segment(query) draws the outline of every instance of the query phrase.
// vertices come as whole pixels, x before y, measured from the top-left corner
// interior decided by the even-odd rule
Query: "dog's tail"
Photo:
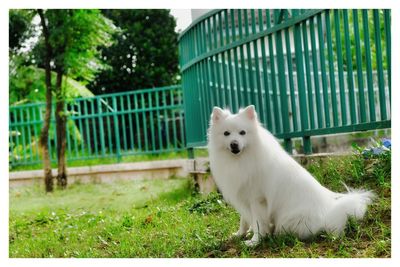
[[[351,189],[346,187],[348,192],[344,194],[337,194],[335,198],[331,210],[327,213],[326,227],[328,232],[332,233],[336,235],[340,235],[344,231],[348,217],[351,216],[355,217],[358,220],[363,218],[366,212],[368,204],[371,204],[375,197],[375,195],[372,191],[358,190]]]

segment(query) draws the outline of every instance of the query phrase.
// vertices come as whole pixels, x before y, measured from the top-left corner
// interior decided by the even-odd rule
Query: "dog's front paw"
[[[255,247],[261,242],[257,241],[251,240],[247,240],[244,242],[247,247]]]
[[[247,247],[255,247],[260,244],[260,240],[256,240],[250,239],[252,240],[247,240],[244,242]]]

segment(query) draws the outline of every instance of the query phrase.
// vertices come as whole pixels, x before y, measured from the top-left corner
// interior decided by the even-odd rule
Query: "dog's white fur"
[[[335,193],[324,187],[306,170],[284,151],[281,146],[272,134],[261,126],[258,121],[254,106],[249,106],[236,114],[232,114],[227,110],[214,107],[211,117],[210,126],[208,134],[208,147],[211,171],[217,185],[225,200],[235,208],[241,216],[239,229],[235,235],[242,236],[251,228],[254,234],[251,240],[245,241],[247,245],[257,245],[262,237],[267,234],[277,234],[287,232],[293,233],[304,239],[323,230],[336,235],[343,233],[348,217],[353,216],[360,220],[363,216],[374,195],[371,191],[355,190],[350,190],[346,193]],[[232,153],[231,142],[237,143],[240,152]],[[229,135],[225,136],[224,133],[229,131]]]

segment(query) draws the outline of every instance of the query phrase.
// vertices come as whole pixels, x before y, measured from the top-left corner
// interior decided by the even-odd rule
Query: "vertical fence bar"
[[[228,73],[229,77],[230,97],[231,104],[230,105],[232,112],[237,112],[237,101],[235,93],[234,84],[233,74],[231,50],[228,50],[227,53]],[[231,43],[230,35],[231,33],[229,30],[229,21],[228,10],[225,10],[224,14],[225,20],[225,29],[226,43],[229,44]],[[231,26],[233,32],[234,26],[234,20],[232,21],[231,19]],[[232,9],[230,12],[233,13]]]
[[[133,109],[132,111],[131,96],[133,95],[127,95],[127,109],[129,113],[128,112],[129,122],[129,126],[130,132],[129,130],[130,142],[130,149],[131,149],[133,153],[135,149],[134,132],[132,117],[132,113],[135,111]]]
[[[319,54],[321,73],[321,77],[323,93],[324,108],[325,122],[325,127],[329,128],[330,126],[331,128],[330,117],[330,108],[328,95],[328,91],[327,74],[326,67],[324,38],[324,34],[322,28],[322,15],[318,13],[317,18],[318,37],[319,45]]]
[[[122,133],[123,147],[123,151],[127,151],[128,150],[127,145],[126,129],[127,129],[125,122],[125,114],[126,116],[125,110],[126,112],[124,105],[124,97],[125,96],[121,95],[119,97],[121,115],[122,125],[121,130],[122,128]],[[130,131],[132,130],[129,127]]]
[[[217,100],[218,105],[223,105],[223,101],[220,99],[224,99],[221,95],[221,83],[219,67],[219,54],[217,54],[213,56],[213,72],[215,73],[215,77],[216,79],[212,82],[216,84],[215,88],[216,92]],[[218,40],[216,15],[214,14],[212,18],[213,18],[213,24],[214,42],[214,49],[218,49]]]
[[[302,23],[303,42],[305,62],[306,85],[307,84],[308,105],[309,115],[310,128],[313,129],[315,128],[315,116],[313,98],[313,89],[311,80],[310,61],[309,49],[308,44],[307,25],[307,21],[306,21]]]
[[[253,47],[255,60],[256,74],[258,98],[258,111],[260,115],[261,121],[265,123],[266,122],[265,117],[265,106],[263,96],[263,92],[261,84],[261,76],[260,78],[261,73],[260,64],[259,60],[260,60],[258,53],[258,46],[257,44],[258,40],[253,41]],[[253,28],[252,29],[254,35],[256,31],[255,11],[253,9],[252,11],[252,23]],[[262,15],[261,10],[257,10],[259,11],[258,16],[259,14],[259,27],[261,30],[262,26]]]
[[[72,137],[74,150],[75,152],[75,158],[79,158],[78,147],[78,143],[77,138],[75,134],[73,134]],[[76,103],[74,103],[71,107],[74,115],[71,118],[76,128],[78,128],[77,121],[77,111],[75,109]],[[100,132],[102,133],[101,130]]]
[[[82,124],[83,119],[83,115],[82,111],[81,104],[82,103],[78,102],[78,110],[79,118],[78,116],[79,129],[82,133],[84,130],[84,128]],[[81,141],[80,148],[82,155],[82,156],[84,159],[87,153],[85,153],[85,149],[84,140],[85,139],[83,134],[81,134]],[[57,145],[57,142],[56,143]]]
[[[14,123],[16,124],[14,127],[14,131],[15,131],[14,135],[15,137],[15,141],[14,145],[15,145],[16,152],[18,152],[19,144],[19,137],[21,134],[20,130],[19,129],[18,124],[20,124],[21,123],[19,118],[18,117],[17,113],[18,107],[14,107],[12,110],[12,114],[14,119]],[[15,155],[18,156],[19,159],[19,155]],[[23,156],[22,157],[23,159]]]
[[[156,150],[156,141],[154,137],[155,137],[154,128],[154,115],[153,100],[151,95],[149,93],[148,95],[149,104],[148,111],[149,109],[150,124],[151,142],[151,150]]]
[[[355,49],[356,58],[357,70],[357,79],[359,98],[359,121],[363,123],[366,122],[366,113],[365,102],[364,91],[363,70],[362,57],[360,39],[360,34],[358,16],[358,12],[355,8],[352,13],[353,13],[353,25],[354,29]]]
[[[38,145],[40,137],[40,130],[38,134],[38,132],[36,128],[36,124],[41,123],[39,122],[36,116],[36,110],[39,111],[39,106],[35,106],[35,107],[32,114],[34,125],[33,129],[34,131],[35,144],[36,150],[35,157],[38,162],[39,160],[39,147]],[[11,122],[9,119],[9,123],[11,124]]]
[[[251,103],[255,104],[257,104],[253,102],[255,101],[253,91],[254,93],[254,82],[253,78],[252,61],[251,51],[250,44],[248,41],[245,45],[246,45],[247,65],[247,71],[248,83],[249,87],[246,90],[248,96],[246,104],[247,105]],[[249,25],[249,19],[247,10],[244,10],[244,14],[245,32],[245,36],[247,37],[250,35],[249,30],[250,26]]]
[[[136,131],[137,139],[138,149],[140,153],[142,150],[142,137],[141,132],[142,134],[140,123],[140,119],[139,115],[140,109],[139,111],[138,94],[136,93],[132,96],[134,96],[134,107],[135,113]]]
[[[297,23],[294,27],[294,35],[296,40],[299,40],[295,43],[296,65],[297,74],[298,88],[301,118],[301,130],[305,130],[309,128],[308,119],[308,115],[307,117],[308,111],[306,101],[305,90],[306,92],[304,76],[304,71],[303,52],[301,40],[301,25]]]
[[[200,110],[200,122],[203,126],[203,124],[208,116],[207,115],[209,109],[207,107],[204,103],[206,102],[206,98],[205,93],[207,90],[207,88],[205,86],[203,77],[205,77],[204,72],[203,74],[202,62],[199,62],[199,63],[196,68],[196,73],[197,85],[199,89]]]
[[[204,77],[200,71],[200,66],[196,67],[196,69],[197,73],[196,78],[198,84],[197,86],[199,87],[200,107],[200,117],[201,121],[200,123],[204,122],[203,121],[205,110],[205,105],[203,104],[205,96],[204,95],[204,87],[202,86],[204,81],[203,78]],[[204,41],[205,37],[203,33],[203,23],[200,23],[198,28],[199,32],[198,33],[200,37],[196,40],[201,51],[203,51],[205,50],[204,46],[205,47]],[[191,81],[192,83],[194,82],[192,81]]]
[[[25,149],[27,145],[26,146],[25,133],[25,129],[23,112],[22,108],[19,108],[19,118],[21,133],[22,144],[23,160],[25,163],[27,160],[27,158]]]
[[[141,111],[143,124],[144,134],[145,146],[145,150],[146,152],[149,151],[148,135],[147,130],[148,125],[147,124],[147,119],[146,110],[147,108],[145,102],[144,93],[141,93]]]
[[[318,127],[316,127],[320,129],[324,126],[322,121],[323,117],[323,111],[321,105],[321,97],[320,93],[319,74],[318,63],[317,54],[316,41],[314,24],[315,22],[314,17],[309,20],[311,42],[312,58],[313,74],[315,90],[316,108]],[[290,70],[289,73],[290,75]]]
[[[183,123],[183,119],[181,109],[179,109],[179,115],[180,131],[180,137],[182,141],[181,147],[184,146],[185,142],[184,132]],[[181,106],[183,102],[182,99],[182,92],[179,92],[178,95],[178,102],[180,106]]]
[[[291,43],[288,29],[286,29],[285,32],[286,54],[287,66],[289,82],[290,96],[292,121],[293,127],[293,131],[296,132],[298,131],[298,127],[297,118],[298,118],[297,113],[296,96],[294,82],[293,73],[292,54],[291,47]],[[289,148],[291,153],[292,149],[288,147],[288,150]]]
[[[202,93],[201,95],[203,104],[200,104],[200,105],[202,109],[203,118],[208,118],[208,113],[211,109],[209,100],[207,96],[209,91],[208,85],[206,83],[205,77],[207,76],[204,68],[205,62],[203,61],[199,63],[199,72],[202,74],[197,78],[199,79],[202,86]],[[206,53],[207,51],[207,41],[206,24],[204,20],[200,25],[201,27],[201,43],[203,48]]]
[[[335,75],[334,60],[332,44],[332,37],[330,21],[330,12],[329,10],[325,12],[325,14],[326,34],[327,40],[326,39],[327,44],[328,52],[329,76],[331,93],[332,107],[333,118],[334,126],[338,126],[338,116],[337,105],[336,92]]]
[[[289,122],[288,102],[287,95],[285,67],[285,63],[283,54],[282,35],[282,31],[278,31],[275,35],[276,53],[277,59],[278,73],[278,77],[280,96],[281,117],[283,129],[283,133],[290,133]]]
[[[210,92],[210,84],[209,79],[207,61],[209,60],[206,60],[202,62],[203,79],[205,91],[206,110],[207,112],[208,117],[206,118],[209,118],[209,115],[212,109],[212,92]]]
[[[119,163],[121,160],[120,135],[119,127],[118,114],[118,110],[117,105],[116,96],[113,96],[112,98],[113,112],[113,121],[114,127],[115,143],[117,160]]]
[[[157,130],[159,144],[158,147],[159,150],[162,150],[164,146],[163,147],[162,135],[162,131],[160,121],[160,111],[159,94],[161,92],[155,92],[155,100],[156,104],[155,107],[157,111],[156,110],[157,119],[156,117],[157,122],[157,126],[158,132]],[[151,137],[154,139],[155,139],[155,136]]]
[[[380,109],[380,116],[381,114],[380,120],[386,120],[387,118],[386,104],[385,91],[385,87],[383,71],[383,65],[382,60],[383,56],[382,52],[381,41],[380,25],[379,10],[375,9],[374,8],[373,13],[374,28],[375,36],[376,61],[378,78],[379,97]]]
[[[176,109],[172,110],[173,118],[172,123],[173,121],[173,129],[174,145],[176,149],[178,147],[177,138],[176,120],[176,110],[174,110]],[[171,90],[170,95],[170,99],[172,104],[175,105],[174,96],[173,98],[173,93]]]
[[[253,49],[255,61],[256,86],[257,88],[257,104],[258,114],[260,114],[260,118],[262,122],[265,122],[265,114],[264,107],[263,94],[261,84],[261,74],[258,50],[258,40],[254,40],[256,41],[253,41]],[[256,35],[256,28],[255,11],[253,8],[251,12],[252,22],[252,33]],[[254,97],[256,96],[254,92]]]
[[[338,68],[339,86],[340,97],[341,113],[341,120],[342,124],[340,125],[347,125],[347,117],[346,102],[346,98],[344,84],[344,73],[343,66],[342,45],[341,40],[340,25],[339,10],[335,9],[334,12],[334,22],[336,47],[337,63]]]
[[[303,53],[301,39],[301,26],[299,23],[294,26],[294,32],[295,40],[299,40],[295,43],[296,65],[298,85],[299,98],[300,102],[301,124],[303,131],[309,128],[308,119],[307,115],[308,111],[306,101],[305,90],[304,72]],[[303,139],[304,154],[311,154],[312,150],[311,141],[309,136],[304,136]]]
[[[87,100],[83,100],[84,108],[85,123],[86,133],[86,139],[88,150],[88,155],[89,157],[92,153],[91,142],[89,126],[89,118],[88,120],[89,115],[87,105]]]
[[[99,120],[100,136],[101,153],[104,158],[105,154],[105,141],[104,130],[103,119],[101,102],[102,99],[100,98],[101,97],[97,98],[97,105],[98,111],[99,117],[98,115]]]
[[[268,72],[267,67],[266,50],[265,45],[266,41],[266,37],[262,37],[264,38],[261,38],[261,50],[262,58],[263,78],[263,82],[265,98],[265,114],[266,119],[265,123],[267,128],[271,130],[272,128],[272,114],[270,106],[269,86],[268,83]],[[263,31],[263,23],[260,23],[260,31]],[[260,9],[259,16],[262,17],[262,12]]]
[[[356,124],[357,120],[356,119],[356,110],[355,95],[354,91],[353,70],[352,53],[350,43],[351,42],[350,38],[349,23],[348,12],[347,10],[343,10],[343,16],[344,36],[345,40],[346,58],[347,81],[348,88],[349,102],[351,124]]]
[[[271,71],[271,79],[272,93],[272,97],[274,120],[274,133],[281,133],[282,131],[280,122],[279,109],[278,103],[277,88],[276,76],[275,67],[275,55],[273,47],[273,38],[272,34],[267,36],[268,40],[268,45],[269,63]],[[266,13],[267,23],[267,28],[271,28],[271,23],[270,14],[269,12]]]
[[[214,76],[213,57],[211,56],[207,58],[207,71],[211,74],[206,76],[210,77],[210,79],[209,84],[211,92],[211,98],[212,106],[214,106],[218,105],[217,98],[217,89]],[[211,19],[210,17],[207,21],[207,23],[209,34],[208,33],[210,47],[211,51],[213,49],[212,38],[212,31],[213,31],[211,27]]]
[[[386,51],[387,71],[388,79],[389,95],[389,99],[391,102],[391,25],[390,14],[390,10],[386,9],[384,11],[384,26],[386,46]]]
[[[33,153],[32,152],[33,148],[33,144],[34,140],[32,138],[32,128],[31,130],[32,125],[32,121],[30,117],[30,110],[33,110],[33,108],[28,108],[27,111],[27,122],[28,130],[27,128],[28,133],[29,151],[29,161],[32,161],[33,157]]]
[[[106,105],[107,111],[105,117],[106,115],[107,125],[108,144],[108,151],[110,155],[114,154],[115,143],[114,145],[113,142],[113,141],[111,129],[112,128],[111,123],[111,117],[113,117],[115,111],[113,107],[110,107],[109,102],[108,100]],[[114,139],[116,138],[114,135]],[[112,103],[112,98],[111,101]]]
[[[93,133],[94,145],[95,155],[98,156],[98,147],[97,134],[96,119],[97,113],[95,113],[93,97],[88,100],[90,101],[90,105],[92,117],[92,129]]]
[[[169,90],[163,90],[162,93],[162,100],[164,108],[164,118],[163,122],[165,126],[166,142],[166,148],[169,149],[170,149],[170,144],[169,127],[169,120],[168,116],[169,106],[167,103],[166,98],[166,92],[171,90],[171,89]]]
[[[236,104],[236,109],[233,111],[237,112],[239,108],[242,104],[241,89],[241,84],[240,77],[241,73],[239,69],[238,49],[236,46],[235,48],[233,48],[234,59],[236,84],[235,94]],[[236,27],[232,27],[232,42],[236,42]],[[234,10],[232,10],[231,17],[231,24],[232,22],[234,26],[235,24],[235,18],[234,14],[235,14]],[[237,10],[237,15],[239,12],[239,10]]]
[[[244,45],[240,45],[239,49],[240,55],[241,78],[243,90],[240,95],[240,99],[242,99],[241,103],[241,106],[245,106],[249,103],[248,98],[248,91],[246,75],[246,71],[245,66],[246,66],[245,62],[244,49]],[[241,11],[242,10],[238,10],[238,20],[239,36],[239,40],[243,39],[243,27]]]
[[[220,86],[221,90],[223,87],[224,102],[224,106],[231,106],[231,102],[229,98],[230,95],[228,91],[227,82],[227,75],[226,66],[225,62],[226,52],[222,52],[220,57],[222,66],[221,65],[223,86],[224,87]],[[218,13],[218,14],[220,41],[220,47],[224,47],[224,34],[222,20],[222,11]]]
[[[376,121],[375,107],[374,96],[373,80],[372,71],[371,52],[370,45],[370,41],[368,21],[368,10],[362,10],[362,16],[364,35],[364,39],[365,57],[366,61],[367,81],[368,93],[369,107],[370,121]]]

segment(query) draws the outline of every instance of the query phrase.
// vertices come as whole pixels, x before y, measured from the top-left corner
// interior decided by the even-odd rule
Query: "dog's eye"
[[[247,132],[243,130],[238,133],[241,135],[245,135],[246,133]]]
[[[224,134],[224,136],[229,136],[230,134],[230,132],[229,131],[225,131]]]

